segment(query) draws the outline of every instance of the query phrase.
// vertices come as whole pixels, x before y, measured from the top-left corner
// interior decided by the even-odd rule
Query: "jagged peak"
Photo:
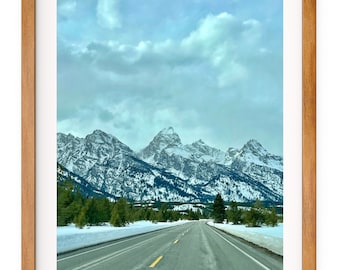
[[[267,154],[268,152],[262,145],[262,144],[258,142],[258,141],[254,139],[250,139],[242,148],[243,151],[247,151],[255,152],[262,155]]]
[[[191,146],[197,149],[201,149],[202,148],[206,149],[207,148],[212,148],[210,149],[214,148],[208,145],[201,139],[200,139],[196,141],[191,144]]]
[[[181,140],[178,134],[175,132],[173,127],[170,127],[162,129],[155,137],[154,136],[153,142],[158,141],[166,141],[172,144],[174,143],[175,144],[179,145],[181,144]]]
[[[74,135],[70,133],[66,134],[61,132],[58,132],[57,135],[59,137],[76,137]]]
[[[264,147],[260,144],[262,143],[260,143],[255,139],[251,139],[244,145],[255,146]]]
[[[58,132],[57,134],[57,138],[63,138],[67,136],[67,135],[61,132]]]
[[[92,134],[103,135],[108,135],[108,134],[101,130],[97,129],[95,129],[92,133]]]
[[[161,151],[166,148],[170,147],[174,147],[182,145],[181,139],[180,138],[176,132],[174,131],[173,127],[169,127],[161,130],[146,147],[139,152],[140,155],[145,158],[152,155],[156,152],[155,151],[159,153]]]
[[[195,145],[206,145],[206,143],[201,139],[200,139],[196,141],[192,144]]]
[[[164,128],[157,134],[166,135],[171,135],[176,134],[173,127],[169,126],[171,127]]]
[[[61,132],[58,132],[57,135],[57,140],[60,141],[68,141],[81,140],[81,138],[79,138],[70,133],[66,134]]]
[[[84,139],[93,143],[103,144],[116,145],[120,145],[124,147],[129,148],[129,147],[122,142],[117,138],[116,137],[101,130],[97,129],[92,132],[92,133],[87,135]]]
[[[104,141],[109,140],[111,140],[113,136],[108,134],[101,130],[97,129],[95,130],[90,134],[88,134],[85,138],[89,140],[96,140],[100,138],[101,139],[106,140]]]

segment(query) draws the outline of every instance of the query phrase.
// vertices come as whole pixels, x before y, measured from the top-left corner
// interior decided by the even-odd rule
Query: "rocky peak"
[[[167,127],[169,128],[165,128],[160,131],[159,134],[166,135],[164,136],[168,135],[172,135],[176,133],[175,132],[173,128],[174,127]]]
[[[143,159],[148,159],[154,157],[154,156],[159,154],[162,150],[171,147],[175,147],[180,146],[182,145],[181,140],[177,133],[176,133],[172,127],[168,127],[161,130],[153,139],[149,144],[149,145],[140,151],[139,156]]]
[[[196,149],[193,151],[198,151],[202,154],[210,154],[216,150],[218,150],[207,145],[203,140],[199,139],[200,140],[196,141],[190,145],[189,149]]]
[[[254,139],[250,139],[242,148],[241,151],[244,153],[251,153],[256,155],[257,156],[264,156],[268,154],[268,152],[259,142]]]
[[[100,130],[95,130],[90,134],[85,137],[85,141],[88,143],[96,145],[105,145],[108,147],[116,149],[121,149],[126,151],[127,152],[133,152],[130,148],[114,136],[106,133]]]
[[[191,145],[198,146],[206,145],[204,141],[200,139],[199,140],[194,142],[195,143],[191,143],[193,144]]]
[[[180,138],[177,133],[175,133],[174,129],[171,127],[170,127],[162,130],[156,135],[150,143],[145,149],[149,148],[150,147],[154,148],[155,150],[157,149],[160,151],[170,146],[178,146],[182,144]]]
[[[105,192],[111,196],[116,197],[125,196],[130,199],[137,200],[190,201],[194,199],[202,201],[212,200],[213,196],[208,194],[223,193],[226,200],[237,200],[242,201],[253,200],[259,197],[268,200],[282,201],[283,181],[282,158],[270,155],[256,140],[249,140],[240,150],[233,148],[224,151],[211,147],[200,140],[191,144],[183,145],[179,137],[173,128],[169,127],[160,131],[153,139],[148,146],[137,155],[126,145],[121,142],[115,137],[102,131],[97,130],[83,138],[78,138],[71,135],[58,134],[58,163],[74,174],[85,180],[95,188],[95,192]]]
[[[179,136],[174,130],[172,127],[170,127],[162,130],[156,135],[151,143],[162,144],[162,143],[170,145],[181,145],[181,141]]]
[[[85,137],[85,140],[89,142],[101,144],[112,144],[113,136],[106,133],[100,130],[95,130],[90,134]]]
[[[59,141],[72,140],[76,138],[71,134],[65,135],[67,134],[61,133],[57,133],[57,140]]]

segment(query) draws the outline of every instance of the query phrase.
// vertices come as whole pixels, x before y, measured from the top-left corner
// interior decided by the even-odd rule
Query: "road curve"
[[[57,257],[57,270],[85,270],[89,269],[94,270],[140,270],[144,269],[179,270],[222,270],[226,269],[235,270],[269,270],[283,269],[283,262],[282,257],[272,254],[238,239],[226,234],[199,221],[165,229],[145,234],[127,238],[61,255]]]

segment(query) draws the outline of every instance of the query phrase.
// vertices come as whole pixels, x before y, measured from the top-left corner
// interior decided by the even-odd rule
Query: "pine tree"
[[[124,226],[130,221],[129,218],[129,210],[127,201],[123,198],[121,198],[115,203],[112,210],[111,215],[110,223],[114,226],[120,227]]]
[[[165,222],[169,219],[168,206],[166,203],[162,203],[157,215],[157,221],[161,222]]]
[[[98,224],[109,221],[111,216],[111,205],[110,201],[106,198],[95,198],[95,208],[97,213],[96,216],[96,221]]]
[[[178,221],[180,218],[180,213],[177,211],[171,211],[171,221]]]
[[[72,217],[67,209],[70,204],[71,204],[73,199],[72,196],[72,191],[62,186],[58,183],[57,188],[57,225],[60,226],[65,226],[70,222],[72,221]]]
[[[234,201],[232,201],[229,206],[229,207],[227,211],[227,216],[229,222],[230,220],[233,224],[237,224],[241,221],[242,211],[241,209],[238,209],[238,204]]]
[[[149,220],[153,222],[151,223],[157,223],[158,221],[158,212],[157,214],[154,210],[150,209],[150,211]]]
[[[269,212],[267,212],[265,220],[266,224],[273,227],[276,226],[277,226],[278,222],[278,217],[277,215],[274,207],[272,207]]]
[[[64,226],[74,221],[74,218],[78,215],[83,204],[83,200],[79,191],[74,192],[74,185],[67,181],[57,184],[57,226]]]
[[[92,199],[88,199],[86,202],[88,205],[86,214],[88,221],[90,224],[91,225],[97,225],[99,221],[98,217],[99,213],[97,207],[96,199],[94,198],[90,198]]]
[[[89,223],[88,212],[90,201],[88,200],[87,199],[84,205],[81,209],[79,214],[74,218],[74,221],[76,225],[78,228],[82,228],[87,224]]]
[[[113,226],[118,227],[120,227],[125,226],[125,225],[119,215],[119,213],[118,209],[114,207],[112,211],[110,222]]]
[[[218,193],[215,198],[213,205],[212,217],[213,217],[215,222],[218,223],[223,223],[223,222],[225,218],[225,209],[224,202],[220,194]]]
[[[262,204],[258,199],[251,208],[250,211],[247,212],[246,217],[246,222],[249,227],[258,227],[262,225],[265,221],[265,210]]]

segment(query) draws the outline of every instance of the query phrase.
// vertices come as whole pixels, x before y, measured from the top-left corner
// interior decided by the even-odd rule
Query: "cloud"
[[[267,141],[276,146],[274,152],[280,153],[282,146],[282,69],[282,54],[279,49],[266,41],[270,38],[263,21],[250,18],[244,20],[226,12],[208,14],[191,26],[191,30],[180,36],[155,39],[148,39],[148,35],[134,43],[117,35],[109,39],[94,39],[86,43],[73,44],[65,42],[60,38],[58,45],[58,130],[62,132],[72,132],[76,135],[83,136],[98,128],[115,135],[134,149],[139,149],[145,146],[160,129],[172,125],[182,137],[184,143],[189,143],[200,138],[209,143],[224,150],[230,146],[238,147],[251,138],[259,139],[265,146]],[[97,20],[109,30],[121,26],[118,11],[117,0],[108,5],[105,1],[97,1]]]
[[[259,51],[263,52],[265,48],[259,46],[259,42],[262,36],[262,31],[260,23],[256,20],[241,21],[229,13],[224,12],[215,16],[209,15],[201,21],[199,27],[186,38],[182,42],[183,47],[189,51],[200,52],[215,68],[219,70],[218,81],[220,87],[227,87],[237,83],[247,78],[248,74],[248,62],[254,52]]]
[[[98,0],[97,5],[97,21],[99,25],[105,28],[112,29],[121,27],[121,23],[120,16],[118,11],[119,5],[119,0]]]
[[[57,4],[58,14],[59,18],[65,19],[72,15],[75,11],[77,7],[77,1],[75,0],[59,0],[58,2],[57,0]]]
[[[105,71],[117,74],[128,75],[159,71],[159,70],[175,72],[178,67],[183,74],[190,69],[205,68],[211,68],[217,72],[216,77],[220,87],[224,87],[229,86],[245,79],[248,75],[247,62],[241,60],[256,51],[264,53],[266,49],[262,44],[259,48],[257,42],[261,36],[261,32],[258,22],[254,20],[245,22],[239,21],[231,15],[227,13],[223,13],[216,15],[209,15],[201,21],[196,30],[192,31],[188,36],[179,41],[168,39],[160,42],[142,41],[134,45],[115,42],[93,42],[88,45],[83,55],[91,56],[93,60],[92,64]],[[243,43],[247,43],[248,46],[239,46]]]

